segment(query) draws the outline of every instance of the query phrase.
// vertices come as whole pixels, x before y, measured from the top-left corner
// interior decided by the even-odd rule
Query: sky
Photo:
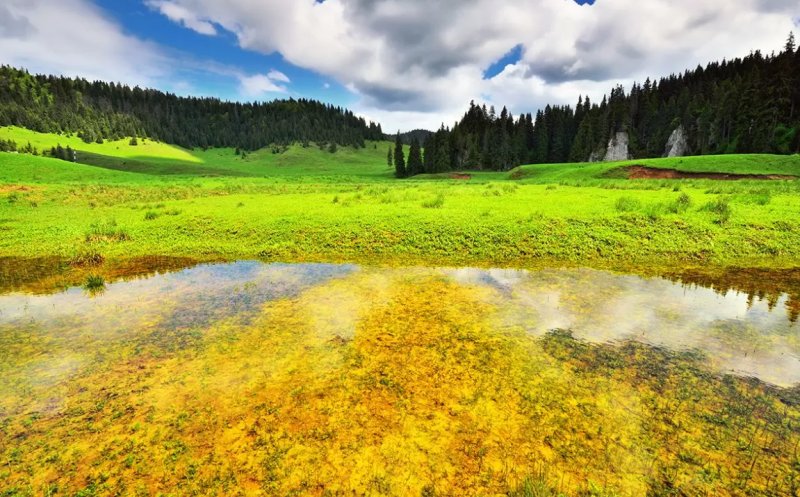
[[[0,7],[0,62],[40,73],[77,76],[155,88],[182,95],[213,96],[227,100],[260,101],[282,98],[311,98],[346,107],[368,119],[380,122],[386,132],[450,125],[462,116],[471,101],[508,108],[514,114],[534,112],[548,104],[574,104],[581,94],[598,100],[615,85],[664,76],[715,60],[744,56],[756,49],[768,53],[781,50],[790,31],[800,31],[800,3],[796,0],[405,0],[2,0]]]

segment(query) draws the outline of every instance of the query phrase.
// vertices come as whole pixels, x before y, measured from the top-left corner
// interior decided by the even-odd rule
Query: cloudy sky
[[[271,0],[2,0],[0,7],[0,62],[39,72],[81,76],[158,88],[184,95],[208,95],[233,100],[268,100],[276,98],[307,97],[342,105],[383,124],[386,131],[419,127],[434,128],[459,118],[471,100],[507,107],[516,114],[532,111],[548,103],[574,103],[580,93],[598,98],[614,84],[664,75],[716,59],[742,56],[757,48],[765,52],[781,49],[789,32],[800,27],[800,3],[796,0]]]

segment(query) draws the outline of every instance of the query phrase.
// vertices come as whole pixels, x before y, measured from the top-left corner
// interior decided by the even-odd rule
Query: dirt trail
[[[766,175],[752,174],[717,173],[697,172],[688,172],[671,169],[654,168],[645,166],[629,166],[624,169],[629,179],[704,179],[727,180],[745,180],[749,179],[762,180],[792,180],[799,179],[795,176],[771,174]]]

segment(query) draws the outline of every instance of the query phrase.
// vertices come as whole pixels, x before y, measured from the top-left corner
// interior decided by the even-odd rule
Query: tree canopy
[[[41,132],[78,134],[86,143],[128,137],[143,137],[187,147],[238,147],[245,150],[255,150],[271,144],[285,144],[310,141],[362,147],[365,140],[380,140],[384,137],[380,125],[366,121],[349,110],[308,99],[291,99],[249,103],[229,102],[214,98],[179,97],[170,93],[119,84],[52,76],[32,75],[26,71],[7,66],[0,66],[0,126],[15,125]]]

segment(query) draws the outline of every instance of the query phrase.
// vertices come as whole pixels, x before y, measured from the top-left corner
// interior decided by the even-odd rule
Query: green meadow
[[[552,264],[625,269],[633,267],[794,267],[800,262],[800,180],[628,179],[624,168],[633,165],[698,172],[800,176],[800,156],[737,155],[632,161],[621,163],[565,164],[524,166],[507,173],[469,172],[462,175],[428,175],[397,181],[385,158],[390,142],[368,142],[363,150],[341,147],[334,153],[314,144],[272,147],[240,155],[231,149],[188,150],[144,139],[132,147],[129,139],[88,145],[75,137],[37,133],[19,128],[0,128],[0,137],[46,150],[59,144],[77,149],[79,164],[40,156],[0,153],[0,256],[33,258],[53,256],[73,261],[103,260],[152,255],[208,260],[258,259],[288,261],[348,261],[393,264],[546,266]]]

